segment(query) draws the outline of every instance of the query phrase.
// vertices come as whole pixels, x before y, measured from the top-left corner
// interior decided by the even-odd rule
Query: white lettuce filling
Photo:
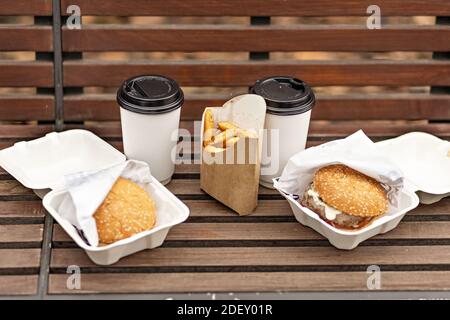
[[[318,193],[312,188],[307,191],[308,195],[312,197],[315,203],[324,207],[325,209],[325,213],[326,219],[332,221],[336,219],[336,216],[342,213],[341,211],[334,208],[328,205],[320,199],[320,197]]]

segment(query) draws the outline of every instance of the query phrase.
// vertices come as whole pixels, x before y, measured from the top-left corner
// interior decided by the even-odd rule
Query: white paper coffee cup
[[[163,184],[170,182],[175,168],[174,156],[177,143],[181,108],[184,98],[182,90],[175,81],[166,77],[154,75],[136,77],[126,80],[119,89],[117,93],[117,101],[120,106],[121,121],[124,152],[128,158],[143,161],[149,164],[152,175]]]
[[[290,157],[305,149],[310,121],[311,111],[315,103],[315,96],[311,88],[304,81],[291,77],[276,76],[258,80],[251,89],[252,93],[260,95],[265,99],[267,107],[262,153],[261,166],[260,184],[269,188],[273,188],[273,184],[272,179],[280,176]]]

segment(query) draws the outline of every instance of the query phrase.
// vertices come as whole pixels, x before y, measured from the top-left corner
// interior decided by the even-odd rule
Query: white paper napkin
[[[275,188],[287,194],[291,194],[296,198],[303,193],[312,181],[315,172],[322,167],[333,164],[343,164],[369,176],[381,182],[387,190],[390,203],[396,207],[397,205],[396,196],[403,187],[404,183],[404,174],[395,164],[381,154],[376,145],[366,136],[362,130],[358,131],[344,139],[332,141],[315,147],[309,148],[291,157],[286,166],[280,178],[274,182]]]
[[[99,171],[88,171],[67,175],[64,178],[65,187],[68,189],[68,195],[61,203],[58,212],[81,232],[91,246],[98,246],[99,242],[97,229],[95,219],[92,217],[96,210],[101,204],[117,179],[121,177],[131,180],[136,183],[141,184],[152,183],[152,178],[148,165],[144,162],[132,160],[129,160],[123,163],[109,167]]]

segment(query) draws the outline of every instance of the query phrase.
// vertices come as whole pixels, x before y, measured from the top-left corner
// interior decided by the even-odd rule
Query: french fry
[[[203,143],[204,147],[212,143],[212,138],[215,133],[214,126],[214,120],[212,112],[210,109],[205,110],[203,134],[204,133],[203,139]]]
[[[225,131],[231,129],[238,129],[238,127],[232,123],[227,121],[222,121],[224,122],[219,122],[218,125],[219,129],[223,131]]]
[[[221,152],[225,150],[224,148],[216,147],[216,146],[209,144],[211,145],[207,145],[204,150],[207,152],[212,153],[216,153]]]
[[[258,138],[258,135],[253,131],[242,129],[238,129],[237,132],[237,136],[247,138]]]
[[[232,147],[233,146],[238,142],[240,138],[238,137],[235,137],[228,139],[225,144],[226,146],[226,148]]]
[[[228,130],[223,131],[220,133],[212,137],[212,142],[217,146],[221,145],[224,147],[226,147],[226,141],[236,136],[237,131],[234,129],[230,129]]]

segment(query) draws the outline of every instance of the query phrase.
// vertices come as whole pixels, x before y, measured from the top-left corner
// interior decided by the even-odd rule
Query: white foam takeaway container
[[[163,243],[171,227],[186,220],[189,215],[189,209],[165,187],[155,179],[144,187],[156,203],[157,207],[155,228],[105,246],[94,247],[89,245],[80,235],[76,228],[60,215],[59,205],[67,192],[63,183],[63,176],[82,171],[98,170],[127,161],[126,156],[92,133],[86,130],[76,129],[58,133],[52,132],[41,138],[26,142],[18,142],[14,146],[0,151],[0,165],[23,185],[34,190],[37,195],[43,198],[43,204],[46,209],[74,241],[79,246],[83,249],[94,263],[101,265],[111,265],[123,257],[142,250],[158,247]]]
[[[299,222],[306,226],[310,227],[328,239],[331,244],[340,249],[350,250],[356,247],[362,242],[378,234],[385,233],[395,228],[406,214],[418,206],[420,202],[424,204],[432,203],[450,195],[450,142],[442,140],[432,135],[421,132],[412,132],[396,138],[380,142],[376,144],[382,154],[393,161],[405,174],[405,185],[398,198],[399,202],[398,208],[389,207],[388,212],[364,228],[354,231],[348,231],[336,228],[327,223],[311,210],[303,206],[292,196],[279,191],[289,203],[294,215]]]

